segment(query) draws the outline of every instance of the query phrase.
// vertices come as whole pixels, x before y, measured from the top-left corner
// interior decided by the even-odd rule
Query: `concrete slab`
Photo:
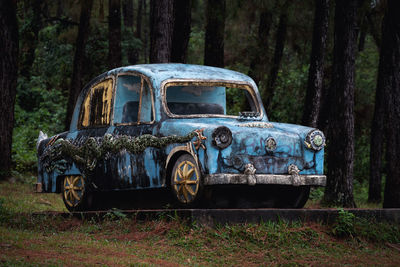
[[[34,216],[60,216],[64,217],[75,216],[83,219],[96,218],[101,220],[113,213],[115,217],[124,216],[138,220],[172,219],[177,218],[187,220],[188,222],[211,226],[223,224],[260,223],[260,222],[275,221],[273,222],[282,221],[291,222],[295,221],[308,222],[318,222],[330,224],[335,222],[339,213],[339,209],[164,209],[162,210],[126,210],[94,211],[78,213],[63,213],[51,212],[35,213]],[[343,209],[353,214],[358,218],[363,218],[379,222],[387,222],[396,224],[400,224],[400,209]]]

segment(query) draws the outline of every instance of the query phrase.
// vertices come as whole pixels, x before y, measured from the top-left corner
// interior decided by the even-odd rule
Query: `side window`
[[[97,126],[109,125],[110,121],[110,117],[112,101],[112,97],[113,79],[107,79],[91,87],[89,92],[84,100],[82,104],[80,115],[80,126],[84,127]]]
[[[141,100],[141,107],[140,118],[140,122],[149,122],[153,121],[152,102],[151,91],[146,81],[144,79],[143,81],[142,93]]]
[[[139,76],[127,75],[120,75],[117,80],[116,97],[114,111],[114,123],[128,123],[147,122],[151,122],[153,117],[152,114],[152,104],[151,91],[146,81]]]

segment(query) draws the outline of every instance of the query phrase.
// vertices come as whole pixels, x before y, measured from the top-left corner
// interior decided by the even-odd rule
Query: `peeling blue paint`
[[[323,174],[324,150],[316,151],[306,148],[304,140],[312,128],[296,125],[280,123],[273,123],[268,121],[258,90],[253,80],[244,74],[224,69],[202,66],[178,64],[154,64],[152,65],[138,65],[119,68],[105,73],[92,80],[83,90],[77,101],[69,132],[59,135],[65,139],[72,140],[78,144],[82,143],[90,137],[102,137],[106,133],[118,136],[124,135],[135,136],[150,134],[158,137],[173,136],[185,136],[195,130],[204,129],[203,135],[207,138],[203,143],[206,149],[200,148],[196,150],[193,145],[197,137],[192,138],[192,149],[195,153],[199,161],[202,174],[237,173],[243,173],[246,164],[251,163],[256,169],[256,174],[288,174],[288,165],[295,164],[299,169],[301,174],[312,174],[319,175]],[[171,118],[163,106],[162,84],[169,79],[180,81],[187,79],[205,81],[220,81],[243,83],[250,85],[254,90],[254,97],[260,105],[259,110],[263,116],[259,118],[242,120],[238,117],[218,117],[206,116],[195,118]],[[110,155],[99,162],[91,182],[100,190],[140,189],[147,188],[157,188],[167,185],[166,180],[168,175],[165,171],[167,157],[175,147],[185,144],[171,144],[163,148],[147,147],[142,154],[134,155],[124,151],[116,155]],[[113,77],[117,84],[112,113],[110,125],[100,127],[79,129],[78,124],[81,106],[87,93],[93,85],[107,77]],[[155,118],[153,123],[149,123],[150,116],[146,115],[145,123],[125,125],[117,124],[131,121],[124,121],[123,112],[128,101],[136,101],[139,110],[139,89],[123,92],[121,88],[131,80],[135,80],[135,85],[140,84],[140,76],[151,83],[154,103]],[[69,159],[66,171],[62,173],[56,171],[46,172],[39,159],[39,171],[38,182],[43,183],[44,192],[59,192],[58,178],[67,175],[78,175],[83,173],[76,164]],[[213,131],[221,126],[228,127],[232,134],[232,142],[228,147],[221,149],[212,144],[213,138]],[[210,90],[202,96],[209,102],[221,104],[225,113],[226,107],[224,87],[215,86],[214,96]],[[149,94],[142,99],[142,110],[147,114],[151,114],[151,98]],[[175,98],[181,102],[185,100],[194,103],[200,100],[189,94],[175,94]],[[266,138],[273,138],[276,142],[276,148],[272,151],[266,151]],[[39,158],[51,139],[50,137],[39,144],[38,152]],[[131,73],[139,76],[131,78],[116,75]],[[265,123],[264,126],[248,125],[249,122]],[[174,94],[173,90],[168,93]]]

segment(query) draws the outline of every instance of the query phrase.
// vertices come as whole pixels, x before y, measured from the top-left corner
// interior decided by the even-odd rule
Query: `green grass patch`
[[[0,262],[10,265],[23,266],[55,266],[68,265],[91,266],[95,265],[108,266],[157,266],[164,265],[213,266],[297,265],[301,266],[316,265],[394,265],[400,261],[400,253],[395,247],[400,245],[398,239],[400,230],[398,226],[379,224],[369,230],[355,226],[352,236],[339,236],[332,231],[334,226],[306,223],[266,222],[258,224],[220,225],[213,228],[190,224],[177,220],[159,220],[144,222],[136,222],[130,219],[107,219],[101,222],[90,221],[81,221],[73,217],[59,220],[49,217],[37,217],[27,215],[28,219],[22,225],[16,220],[0,224],[0,245],[3,251],[0,255]]]
[[[24,212],[29,213],[33,212],[50,211],[67,211],[62,200],[61,196],[58,194],[49,194],[35,193],[33,179],[32,182],[21,183],[19,182],[12,183],[6,182],[0,182],[0,198],[3,204],[1,205],[13,212]]]
[[[33,193],[32,183],[0,183],[0,265],[13,266],[171,266],[179,265],[192,266],[228,266],[293,265],[297,266],[322,265],[363,265],[396,266],[400,261],[400,226],[357,218],[347,211],[341,210],[335,224],[327,225],[317,223],[285,222],[263,222],[256,224],[218,225],[212,228],[184,221],[175,216],[161,214],[158,220],[140,222],[126,216],[117,210],[111,210],[102,221],[93,219],[83,221],[73,217],[64,218],[52,215],[37,215],[32,212],[51,210],[65,211],[60,195]],[[51,204],[42,204],[43,199]],[[318,191],[311,194],[318,197]]]

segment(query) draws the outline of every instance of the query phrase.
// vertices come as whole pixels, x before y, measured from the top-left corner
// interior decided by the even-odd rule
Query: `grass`
[[[60,195],[58,194],[42,194],[34,192],[33,182],[27,182],[23,183],[19,182],[12,183],[6,182],[0,182],[0,199],[3,199],[4,206],[16,212],[25,212],[32,213],[30,212],[53,211],[67,211]]]
[[[373,241],[366,235],[362,235],[345,238],[334,235],[330,226],[318,224],[286,223],[271,223],[232,225],[222,225],[215,228],[200,227],[175,220],[167,221],[136,222],[128,219],[104,221],[100,223],[88,221],[84,222],[71,218],[59,221],[48,218],[38,222],[33,219],[20,225],[15,218],[7,223],[2,223],[0,227],[0,245],[3,251],[0,255],[0,261],[5,265],[13,264],[24,266],[31,264],[47,265],[90,266],[97,264],[105,266],[126,266],[181,265],[196,266],[279,265],[340,265],[344,264],[359,265],[395,265],[400,262],[400,253],[396,248],[396,243],[388,245],[386,240]]]
[[[336,224],[330,225],[311,223],[262,222],[258,224],[220,225],[213,228],[191,224],[172,218],[141,222],[111,213],[101,222],[47,216],[35,216],[31,212],[50,210],[64,210],[60,195],[32,193],[32,185],[21,183],[0,183],[0,266],[91,266],[95,265],[106,266],[175,266],[179,265],[194,266],[235,266],[242,265],[249,266],[272,265],[279,266],[340,265],[353,265],[360,266],[369,265],[398,266],[400,262],[400,226],[380,223],[354,218],[345,211],[341,212]],[[51,204],[42,204],[43,200]]]
[[[367,184],[361,184],[357,182],[354,185],[354,200],[357,208],[369,209],[373,209],[382,208],[383,202],[377,203],[372,203],[368,202],[368,191]],[[319,208],[324,207],[321,203],[324,193],[324,188],[320,187],[316,188],[311,188],[310,195],[310,197],[305,206],[305,208]],[[337,207],[335,208],[339,208],[341,207]]]

